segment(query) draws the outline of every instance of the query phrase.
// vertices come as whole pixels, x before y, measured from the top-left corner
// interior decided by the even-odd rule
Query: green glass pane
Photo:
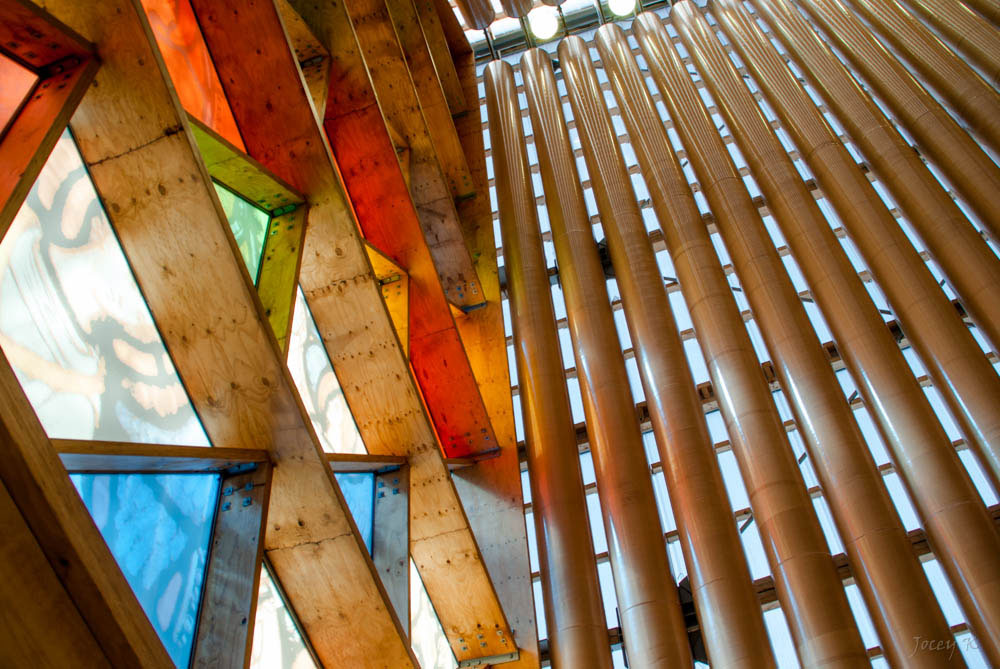
[[[240,252],[252,279],[256,282],[262,255],[263,247],[270,218],[269,214],[258,208],[246,200],[218,184],[215,184],[217,193],[239,248]]]

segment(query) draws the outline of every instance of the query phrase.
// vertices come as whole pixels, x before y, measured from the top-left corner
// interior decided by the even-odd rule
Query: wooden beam
[[[254,471],[227,475],[221,480],[210,549],[191,665],[197,667],[242,669],[249,664],[266,525],[272,473],[270,465],[265,465]]]
[[[368,449],[377,454],[408,456],[412,481],[410,547],[450,639],[473,635],[478,625],[494,630],[487,646],[459,652],[466,656],[493,654],[491,646],[501,646],[496,630],[509,637],[506,622],[438,447],[406,361],[399,346],[342,185],[319,127],[315,123],[292,52],[280,29],[280,19],[273,3],[242,1],[223,4],[195,0],[199,20],[250,154],[304,194],[312,205],[300,279],[310,307]],[[297,554],[295,560],[282,564],[271,552],[270,557],[277,570],[310,572],[311,577],[333,583],[345,576],[332,569],[317,570],[306,553]],[[233,34],[255,35],[255,49],[248,52],[230,38]],[[332,45],[306,13],[303,17],[328,49]],[[382,665],[405,666],[403,661],[385,655],[388,646],[383,644]],[[355,623],[354,632],[363,642],[371,624]],[[343,12],[343,7],[329,2],[314,10]],[[311,618],[296,601],[296,609],[306,625]],[[294,600],[296,595],[283,575],[281,581]],[[338,41],[349,43],[351,32],[339,34]],[[343,83],[335,76],[331,91],[339,90]],[[362,666],[361,659],[354,663],[342,661],[337,666]],[[275,494],[281,468],[280,461],[276,470]],[[325,619],[327,627],[342,628]]]
[[[307,223],[308,209],[304,204],[290,212],[272,217],[269,223],[257,284],[257,291],[266,314],[281,351],[287,357],[290,334]]]
[[[520,654],[518,661],[507,664],[512,669],[535,669],[540,666],[525,522],[521,506],[523,499],[504,333],[503,315],[496,254],[491,251],[495,243],[487,181],[483,135],[478,111],[455,119],[477,189],[477,196],[457,205],[467,243],[474,254],[487,306],[455,319],[496,434],[498,450],[494,458],[455,472],[456,485],[484,553],[484,557],[507,613]],[[475,59],[470,51],[455,54],[455,63],[468,100],[478,100]],[[456,21],[453,13],[440,18],[444,23]]]
[[[72,473],[87,472],[169,472],[174,473],[215,472],[227,470],[250,464],[267,464],[269,460],[267,452],[257,449],[178,446],[80,440],[56,439],[51,442],[67,471]]]
[[[379,283],[382,297],[393,324],[405,356],[409,357],[409,277],[405,270],[394,261],[371,244],[366,241],[365,246],[372,268]]]
[[[427,43],[435,69],[449,107],[453,116],[460,115],[468,110],[469,101],[466,100],[461,81],[459,79],[451,53],[433,0],[415,0],[415,6]]]
[[[464,243],[452,198],[466,196],[472,191],[471,185],[464,176],[443,172],[444,165],[440,162],[428,124],[420,110],[420,106],[406,62],[391,22],[385,0],[353,0],[347,4],[348,13],[356,19],[353,24],[367,74],[362,81],[365,88],[372,87],[386,123],[394,127],[402,136],[410,152],[410,190],[420,224],[447,298],[451,302],[462,308],[471,308],[482,302],[472,260]],[[333,56],[334,48],[325,40],[326,45]],[[320,32],[314,25],[314,32]]]
[[[384,0],[393,27],[408,68],[429,135],[443,173],[450,184],[458,184],[458,188],[452,187],[453,195],[460,199],[475,194],[475,186],[452,119],[452,114],[447,101],[413,0]]]
[[[0,667],[112,667],[107,658],[57,576],[6,488],[0,483],[0,553],[0,562],[3,566],[3,577],[0,581]]]
[[[92,178],[173,361],[213,444],[267,450],[275,464],[265,548],[322,661],[332,666],[412,666],[414,659],[365,548],[353,526],[348,508],[321,451],[317,437],[297,395],[255,291],[249,281],[191,131],[140,8],[131,0],[80,3],[73,0],[51,0],[48,4],[58,16],[97,43],[104,66],[73,119],[72,128]]]
[[[404,465],[394,471],[375,474],[375,490],[372,552],[373,559],[391,600],[408,636],[410,635],[410,619],[409,506],[410,483],[409,468]]]
[[[303,196],[264,166],[188,112],[187,117],[206,168],[212,178],[259,207],[269,212],[284,209],[291,205],[303,204],[305,200]]]
[[[311,96],[318,120],[324,118],[326,102],[328,95],[330,59],[329,53],[316,38],[297,12],[292,9],[287,0],[275,0],[287,34]]]
[[[257,283],[258,293],[280,348],[286,354],[297,285],[307,214],[303,196],[258,162],[190,114],[188,115],[199,150],[212,178],[249,201],[271,213]]]
[[[400,456],[366,454],[368,455],[333,453],[326,453],[327,460],[330,464],[331,470],[338,473],[361,472],[379,472],[389,469],[396,469],[407,465],[407,458]]]
[[[79,611],[111,666],[172,668],[173,664],[60,462],[5,356],[0,353],[0,442],[4,455],[0,460],[0,478],[22,514],[49,564],[72,600],[71,610]]]
[[[99,65],[93,54],[93,46],[73,31],[33,4],[24,0],[3,0],[0,4],[0,39],[4,52],[38,75],[39,79],[31,89],[29,97],[15,108],[16,114],[9,119],[0,117],[0,194],[0,239],[4,235],[79,102],[90,84]],[[12,84],[5,80],[4,87]]]

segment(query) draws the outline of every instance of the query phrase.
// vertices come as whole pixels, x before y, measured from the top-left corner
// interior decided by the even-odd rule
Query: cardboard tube
[[[541,241],[512,69],[504,61],[495,61],[486,68],[485,83],[503,245],[525,429],[533,508],[544,604],[553,666],[610,669],[612,664],[581,475],[575,432],[566,387],[545,259]]]

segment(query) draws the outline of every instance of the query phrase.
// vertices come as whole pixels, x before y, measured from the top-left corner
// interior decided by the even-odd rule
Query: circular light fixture
[[[609,7],[612,13],[619,17],[625,17],[631,15],[634,11],[636,4],[636,0],[609,0]]]
[[[559,28],[559,20],[558,13],[555,7],[545,5],[541,5],[529,11],[528,20],[531,31],[536,38],[540,40],[548,40],[555,36]]]

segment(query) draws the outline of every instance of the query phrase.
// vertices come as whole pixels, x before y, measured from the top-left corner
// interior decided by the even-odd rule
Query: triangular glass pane
[[[411,647],[421,666],[437,669],[455,669],[458,665],[434,608],[421,579],[415,563],[410,559],[410,598],[411,608],[410,619]]]
[[[208,446],[208,441],[165,348],[69,131],[63,134],[0,245],[0,344],[49,437]]]
[[[325,451],[330,452],[363,454],[367,452],[312,316],[301,288],[297,292],[292,321],[287,364],[300,396]]]
[[[242,197],[216,183],[215,188],[245,264],[252,280],[257,283],[262,254],[270,218],[269,214]]]
[[[267,569],[263,567],[261,570],[250,665],[250,669],[309,669],[317,667],[312,658]]]
[[[372,552],[375,488],[375,475],[371,472],[336,472],[335,476],[364,542],[370,555]],[[378,494],[385,494],[384,489]]]
[[[195,633],[220,478],[214,474],[117,474],[74,474],[70,477],[129,583],[176,666],[188,667]]]

